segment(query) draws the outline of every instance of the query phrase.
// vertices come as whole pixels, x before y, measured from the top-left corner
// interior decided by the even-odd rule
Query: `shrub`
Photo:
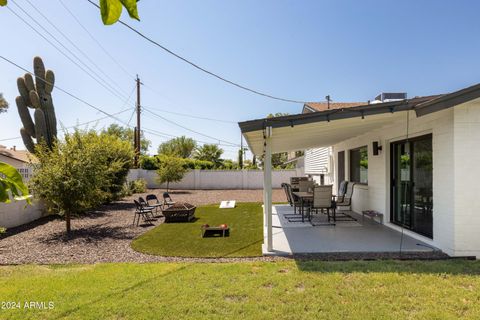
[[[30,181],[34,194],[45,200],[48,209],[65,216],[67,232],[70,231],[70,218],[71,214],[79,213],[92,208],[104,202],[116,198],[121,192],[132,161],[133,151],[129,143],[107,134],[98,135],[94,132],[83,132],[76,130],[73,134],[65,134],[65,140],[56,142],[52,150],[43,145],[37,146],[37,156],[39,163],[35,165],[34,175]]]
[[[147,183],[145,179],[136,179],[138,180],[131,181],[130,184],[130,191],[133,193],[131,194],[138,193],[142,193],[146,192],[147,188]]]
[[[156,156],[141,156],[139,160],[140,169],[141,168],[145,170],[157,170],[158,168],[158,160]]]

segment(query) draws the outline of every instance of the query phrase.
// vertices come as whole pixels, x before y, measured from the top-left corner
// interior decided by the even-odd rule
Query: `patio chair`
[[[345,182],[347,183],[346,190],[341,200],[337,200],[337,207],[347,207],[350,212],[351,210],[351,205],[354,188],[355,183],[351,182]],[[338,221],[357,221],[357,219],[353,217],[349,214],[347,213],[343,210],[339,210],[338,213],[342,216],[337,218]]]
[[[282,183],[281,186],[283,189],[285,193],[287,200],[291,207],[292,205],[293,207],[293,201],[290,194],[289,189],[289,185],[286,183]]]
[[[162,209],[163,205],[158,199],[156,195],[152,194],[150,194],[146,196],[146,201],[149,207],[153,207],[157,210],[154,212],[158,213],[158,208]]]
[[[134,215],[133,225],[135,225],[135,221],[137,220],[137,226],[139,225],[140,217],[142,217],[145,223],[146,222],[150,222],[151,224],[151,218],[148,217],[148,213],[149,213],[153,214],[152,209],[149,209],[143,206],[139,201],[135,200],[133,200],[135,204],[136,208]],[[138,220],[137,218],[138,216]]]
[[[173,206],[176,202],[173,201],[168,192],[164,192],[163,195],[163,208],[168,207],[166,208]]]
[[[151,218],[155,218],[153,212],[154,208],[155,210],[156,208],[152,206],[149,206],[148,202],[142,197],[140,197],[139,196],[138,201],[145,210],[149,210],[150,215],[151,213]]]
[[[333,190],[333,185],[323,185],[321,186],[315,186],[313,193],[313,200],[312,205],[310,211],[315,210],[318,214],[318,209],[326,210],[328,219],[328,225],[334,225],[336,221],[336,204],[334,200],[332,200]],[[333,219],[334,223],[330,223],[331,219]],[[318,225],[326,225],[324,224],[315,224]],[[316,225],[312,222],[311,220],[312,225]]]
[[[339,184],[338,192],[337,195],[336,200],[337,202],[341,202],[345,199],[344,198],[346,191],[348,183],[348,181],[341,181]]]
[[[314,185],[314,181],[306,180],[300,180],[298,184],[298,190],[301,192],[309,192],[309,190],[313,189]]]
[[[302,181],[308,181],[308,177],[290,177],[290,183],[291,187],[294,191],[298,191],[299,182]]]

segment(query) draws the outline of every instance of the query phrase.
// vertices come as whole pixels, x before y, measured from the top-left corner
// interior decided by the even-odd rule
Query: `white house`
[[[384,213],[384,226],[399,230],[401,226],[409,236],[435,247],[452,256],[480,256],[480,203],[478,195],[480,175],[480,83],[452,93],[334,109],[275,118],[247,121],[239,124],[243,134],[252,152],[257,155],[265,153],[266,160],[270,159],[271,153],[318,148],[330,148],[334,165],[334,190],[342,178],[357,182],[353,195],[352,208],[356,213],[369,209]],[[271,167],[266,163],[264,172],[266,229],[267,249],[272,247]]]

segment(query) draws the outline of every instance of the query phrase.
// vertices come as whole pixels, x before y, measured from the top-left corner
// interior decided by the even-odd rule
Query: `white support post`
[[[267,251],[272,252],[273,250],[273,239],[272,216],[272,161],[271,163],[272,155],[271,141],[272,131],[272,127],[266,127],[265,144],[264,170],[264,211],[266,220],[267,228]]]

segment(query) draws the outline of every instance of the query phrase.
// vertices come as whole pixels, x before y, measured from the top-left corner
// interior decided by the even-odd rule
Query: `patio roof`
[[[439,111],[480,97],[480,84],[479,84],[448,94],[420,97],[398,101],[375,104],[369,104],[346,108],[278,117],[253,120],[238,123],[250,149],[254,154],[259,155],[264,154],[265,128],[271,127],[271,149],[272,153],[300,150],[316,147],[323,147],[330,146],[352,137],[390,125],[405,118],[405,111],[415,110],[417,116],[423,116],[430,113]]]

